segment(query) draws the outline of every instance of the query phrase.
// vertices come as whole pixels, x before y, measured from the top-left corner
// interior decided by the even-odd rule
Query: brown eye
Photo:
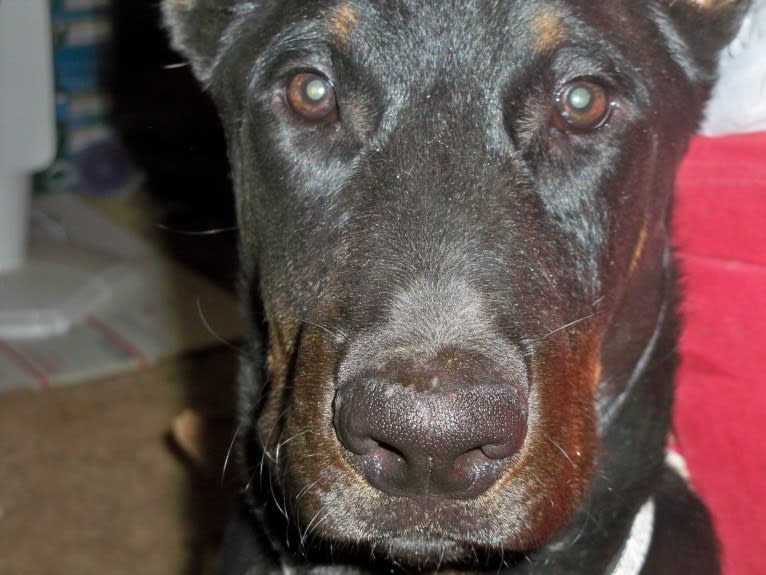
[[[303,71],[293,76],[289,83],[286,94],[287,103],[295,114],[305,121],[315,124],[325,124],[335,122],[338,116],[337,105],[334,87],[327,79],[320,75]]]
[[[603,86],[592,81],[584,80],[577,80],[568,84],[557,94],[554,121],[555,126],[562,131],[577,131],[581,132],[593,130],[602,126],[608,119],[612,106],[607,89]]]

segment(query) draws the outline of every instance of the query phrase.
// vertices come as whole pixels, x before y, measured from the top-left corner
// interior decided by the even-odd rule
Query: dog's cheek
[[[270,453],[279,439],[280,415],[284,408],[286,383],[288,378],[299,325],[297,314],[293,312],[289,301],[280,297],[270,298],[264,296],[264,312],[267,328],[266,370],[267,378],[265,393],[266,398],[258,417],[257,428],[258,436],[262,446]]]
[[[561,360],[555,359],[549,363],[557,367],[543,370],[542,377],[548,382],[542,386],[540,397],[541,410],[544,415],[541,419],[541,429],[546,445],[543,459],[548,460],[547,468],[555,470],[554,476],[558,476],[556,492],[564,489],[562,506],[570,513],[579,506],[590,483],[598,454],[598,446],[594,390],[601,373],[600,351],[601,330],[590,325],[572,330],[568,336],[574,341],[570,367],[561,373],[557,368]]]
[[[267,397],[258,418],[257,427],[258,437],[261,445],[269,455],[274,451],[280,440],[281,415],[284,409],[286,381],[289,370],[289,361],[284,349],[277,345],[272,345],[267,353],[266,365],[268,376]]]
[[[362,485],[351,485],[351,478],[359,476],[350,469],[347,460],[343,457],[332,423],[335,373],[338,353],[331,338],[316,329],[314,333],[307,333],[302,339],[294,375],[291,379],[289,400],[285,408],[285,424],[281,434],[282,445],[279,472],[288,507],[304,527],[328,508],[328,500],[333,492],[358,492]],[[342,511],[342,503],[339,509],[333,509],[333,516]]]
[[[513,544],[533,547],[544,543],[569,519],[582,503],[592,478],[598,454],[598,443],[594,399],[594,391],[601,376],[601,365],[599,357],[600,331],[590,325],[588,329],[574,330],[569,334],[575,345],[551,345],[548,351],[541,354],[535,367],[533,391],[530,398],[530,427],[529,438],[518,466],[500,485],[502,496],[497,499],[499,515],[508,524],[502,529],[512,534],[520,529],[513,523],[521,523],[524,530],[517,535],[518,540]],[[514,493],[524,492],[523,500],[514,503]],[[508,509],[519,508],[514,515]],[[506,498],[511,505],[502,505]]]

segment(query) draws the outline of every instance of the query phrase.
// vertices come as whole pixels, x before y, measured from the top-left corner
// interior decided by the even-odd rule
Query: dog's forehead
[[[538,31],[545,43],[551,39],[551,35],[558,37],[563,28],[562,16],[567,13],[566,4],[558,0],[534,0],[523,2],[508,0],[483,1],[479,0],[458,1],[452,0],[433,1],[401,0],[393,2],[372,2],[368,0],[335,0],[328,9],[322,10],[326,21],[328,34],[342,47],[356,40],[370,40],[370,33],[379,35],[388,32],[409,33],[415,41],[427,39],[429,44],[439,44],[449,46],[454,43],[459,45],[473,38],[482,39],[486,45],[488,31],[502,30],[509,34],[519,34],[523,28],[539,23]],[[511,36],[505,35],[503,40],[509,40]]]
[[[481,57],[488,58],[497,53],[538,51],[543,52],[550,51],[566,39],[568,27],[572,25],[575,18],[564,2],[553,0],[538,0],[523,2],[508,0],[439,1],[403,0],[392,2],[370,2],[366,0],[341,0],[325,11],[325,30],[334,48],[341,52],[359,52],[397,46],[396,58],[411,64],[460,63],[460,58]],[[386,54],[376,54],[377,59],[385,59]]]
[[[620,0],[606,5],[576,0],[394,0],[385,3],[368,0],[327,0],[315,2],[288,2],[277,4],[276,14],[264,19],[254,15],[262,34],[271,38],[266,53],[273,56],[283,53],[304,55],[315,52],[325,58],[329,56],[354,64],[369,76],[385,77],[390,85],[429,80],[445,72],[455,80],[483,78],[487,86],[508,77],[513,68],[529,70],[532,61],[554,55],[561,46],[576,47],[578,52],[609,60],[619,52],[616,46],[631,46],[634,42],[626,42],[625,37],[634,36],[638,45],[643,25],[636,21],[629,30],[621,30],[617,22],[628,12],[635,13],[636,9]],[[614,25],[604,26],[604,21],[611,21]]]

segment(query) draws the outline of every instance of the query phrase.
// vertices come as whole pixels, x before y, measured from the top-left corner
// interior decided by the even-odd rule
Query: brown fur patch
[[[270,399],[264,409],[259,422],[259,428],[266,433],[261,438],[267,450],[273,449],[271,442],[278,441],[279,437],[277,430],[280,418],[285,407],[282,402],[290,373],[292,355],[294,353],[299,324],[296,314],[293,313],[288,300],[278,297],[269,304],[267,314],[270,328],[269,343],[266,359],[266,366],[269,376],[270,388],[269,393]]]
[[[169,4],[169,8],[173,11],[182,11],[189,12],[197,7],[197,0],[172,0]]]
[[[337,48],[344,48],[350,41],[351,36],[359,21],[358,14],[353,6],[344,2],[334,8],[329,24],[329,32]]]
[[[537,38],[535,43],[538,50],[542,52],[550,52],[558,45],[565,36],[566,30],[560,18],[552,10],[545,10],[538,13],[534,18],[532,22],[533,29],[537,34]]]
[[[629,268],[629,274],[632,275],[639,264],[645,248],[648,236],[648,222],[645,223],[640,232]]]
[[[600,359],[595,362],[593,367],[592,390],[596,390],[600,383],[602,377],[603,369],[603,365]]]
[[[728,7],[735,2],[732,0],[685,0],[688,2],[698,7],[703,10],[708,11],[713,11],[724,8]]]

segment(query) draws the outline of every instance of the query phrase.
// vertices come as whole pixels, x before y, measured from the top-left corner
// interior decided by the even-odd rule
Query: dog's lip
[[[480,543],[481,533],[489,533],[492,529],[492,513],[481,512],[481,505],[476,506],[476,500],[452,499],[424,495],[420,497],[402,496],[387,497],[387,501],[376,514],[375,523],[371,531],[370,540],[395,539],[418,541],[432,539],[436,542],[446,540],[459,544]],[[407,527],[401,527],[403,518]]]

